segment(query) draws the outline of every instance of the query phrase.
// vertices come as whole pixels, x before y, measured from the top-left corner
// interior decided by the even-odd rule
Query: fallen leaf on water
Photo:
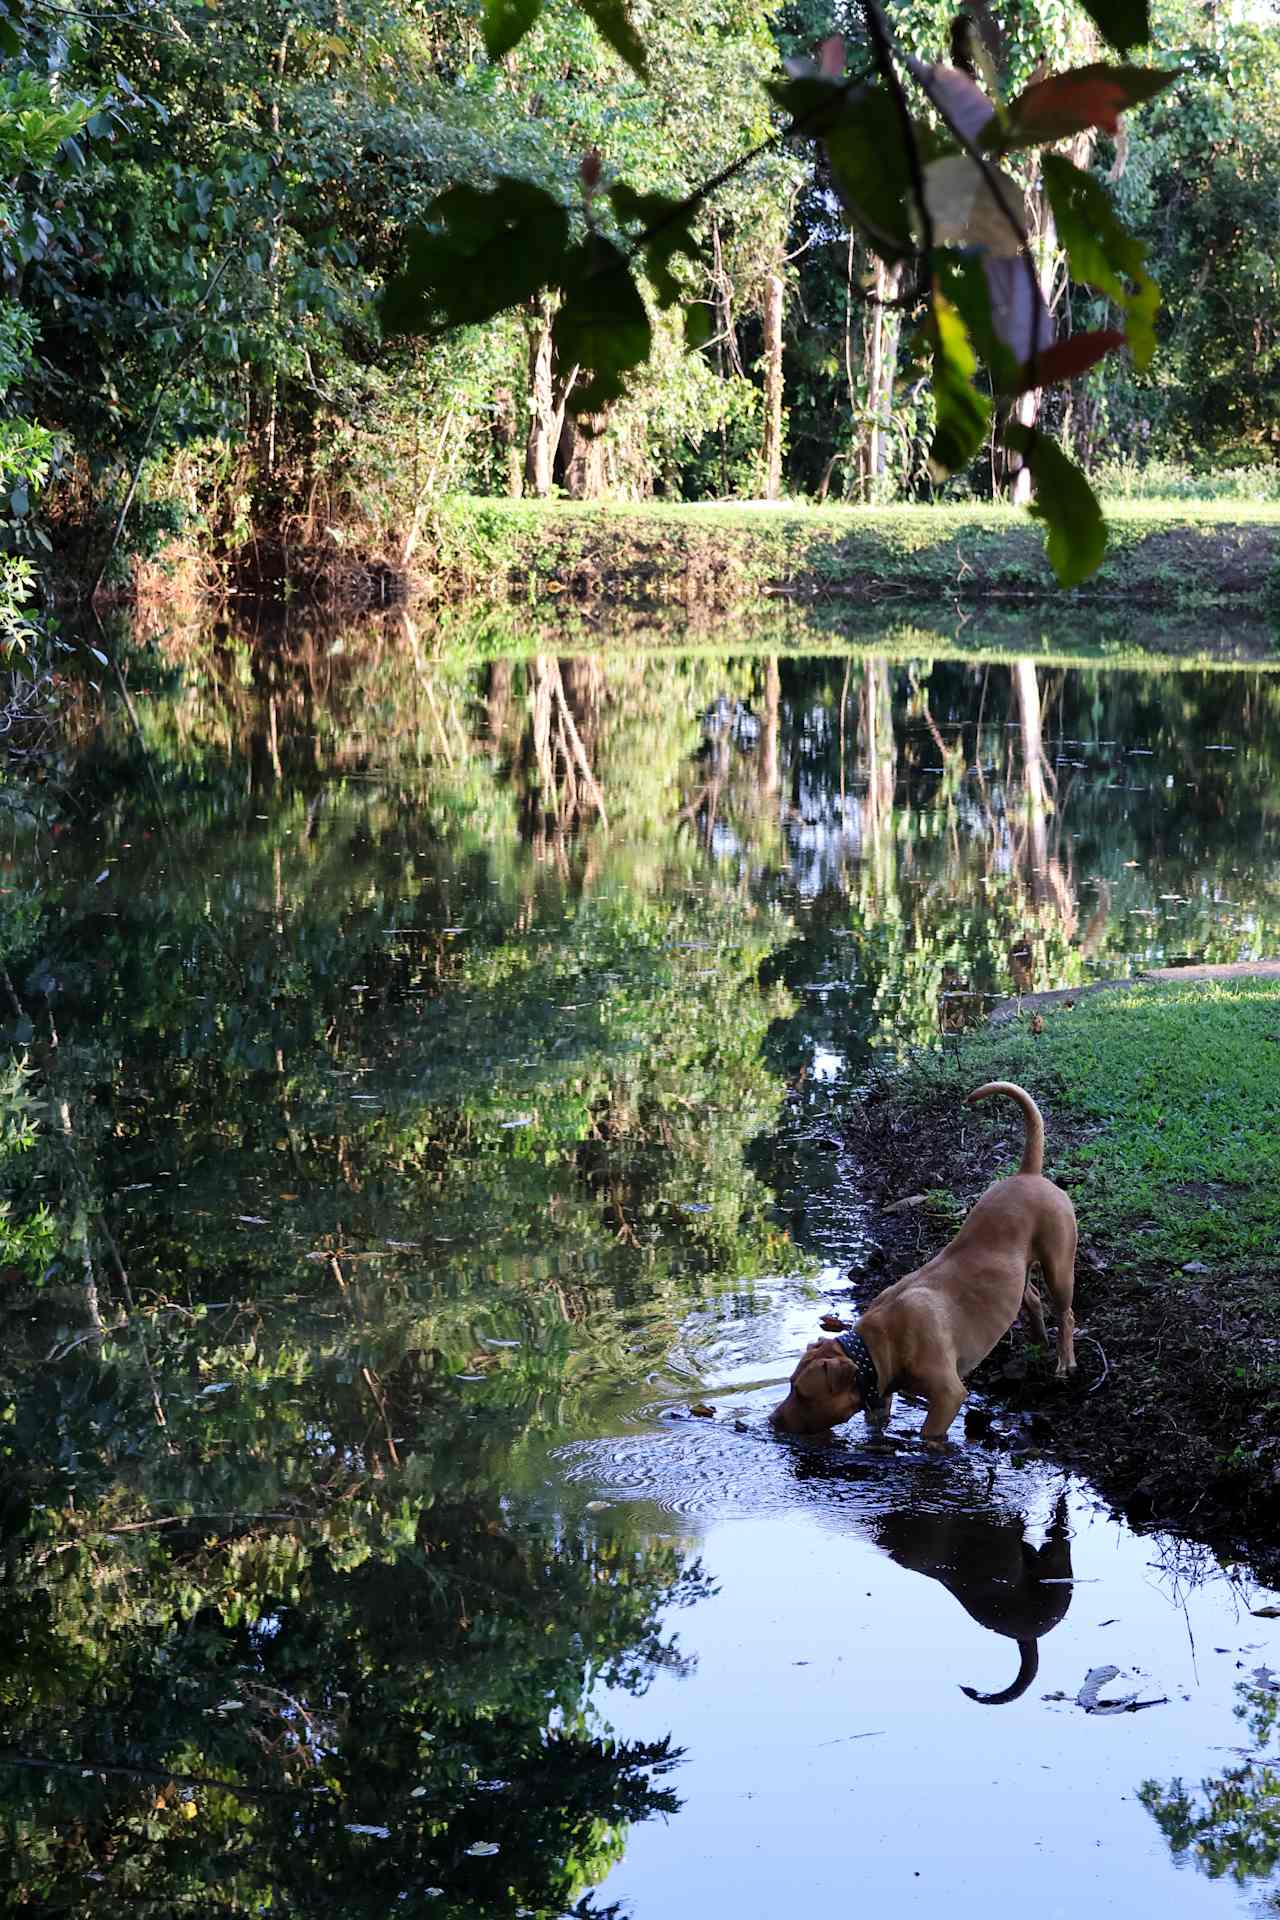
[[[1162,1704],[1168,1704],[1165,1697],[1145,1701],[1139,1700],[1137,1691],[1105,1701],[1099,1697],[1101,1687],[1119,1676],[1120,1670],[1113,1665],[1103,1665],[1090,1670],[1076,1697],[1076,1703],[1090,1714],[1102,1715],[1139,1711]]]
[[[704,1403],[696,1403],[688,1409],[692,1415],[696,1417],[710,1419],[716,1417],[714,1408]]]
[[[1280,1618],[1280,1607],[1273,1605],[1268,1605],[1260,1608],[1251,1609],[1252,1616],[1263,1618]]]
[[[831,1312],[821,1316],[819,1322],[820,1327],[825,1330],[835,1332],[846,1330],[850,1323]]]

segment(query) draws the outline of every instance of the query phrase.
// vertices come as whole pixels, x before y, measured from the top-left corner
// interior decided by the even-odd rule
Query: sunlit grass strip
[[[477,591],[530,601],[563,594],[610,602],[658,602],[726,607],[766,594],[872,603],[879,599],[1037,605],[1065,610],[1078,606],[1268,606],[1280,543],[1280,505],[1119,501],[1110,517],[1107,557],[1087,588],[1069,597],[1056,586],[1038,527],[1014,508],[987,505],[878,507],[545,503],[458,499],[436,509],[428,543],[435,592],[460,597]]]
[[[1057,1171],[1080,1176],[1072,1190],[1083,1227],[1146,1260],[1166,1260],[1175,1273],[1191,1260],[1242,1267],[1274,1262],[1280,1243],[1280,981],[1246,979],[1118,988],[1045,1013],[1040,1034],[1027,1019],[980,1034],[964,1045],[961,1058],[966,1085],[990,1077],[1012,1078],[1040,1094],[1075,1126],[1071,1145],[1050,1153]],[[954,1060],[923,1068],[931,1077],[955,1077]]]

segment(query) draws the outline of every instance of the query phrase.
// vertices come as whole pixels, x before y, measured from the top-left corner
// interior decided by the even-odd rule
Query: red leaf
[[[845,44],[843,36],[839,34],[832,34],[821,43],[818,50],[818,72],[824,77],[836,80],[842,79],[845,70],[846,62]]]
[[[1024,368],[1020,391],[1073,379],[1108,354],[1127,344],[1125,335],[1116,329],[1109,328],[1076,335],[1043,350],[1034,362]]]
[[[986,143],[999,150],[1031,145],[1050,144],[1092,127],[1115,134],[1121,112],[1158,94],[1178,76],[1165,70],[1096,63],[1049,77],[1031,85],[1010,104],[1004,129],[990,128]]]

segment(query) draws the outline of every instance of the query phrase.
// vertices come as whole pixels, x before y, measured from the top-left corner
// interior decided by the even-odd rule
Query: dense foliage
[[[1117,120],[1157,84],[1125,65],[1118,92],[1038,80],[1046,70],[1099,73],[1099,35],[1085,10],[1053,0],[967,33],[936,0],[898,4],[884,18],[904,85],[914,87],[916,158],[927,164],[937,286],[913,286],[912,229],[886,203],[868,213],[863,132],[888,101],[858,88],[878,53],[862,11],[820,16],[810,4],[665,8],[418,6],[370,0],[343,12],[273,0],[136,0],[110,11],[11,10],[0,50],[0,135],[9,174],[0,221],[6,296],[0,315],[5,633],[19,639],[26,567],[48,538],[39,489],[68,563],[84,577],[157,549],[193,519],[230,546],[273,524],[334,545],[358,526],[399,559],[413,552],[432,498],[443,490],[702,497],[783,490],[858,498],[931,492],[944,466],[957,487],[984,490],[1006,477],[975,453],[989,404],[969,378],[971,346],[1002,383],[1000,302],[993,341],[967,244],[1022,270],[973,196],[974,163],[953,130],[978,91],[965,66],[1009,103],[995,141],[1060,343],[1045,420],[1083,467],[1120,458],[1269,462],[1273,449],[1277,27],[1269,15],[1160,0],[1148,57],[1173,86]],[[1036,468],[1077,571],[1097,543],[1083,498],[1022,398],[1006,436]],[[1094,15],[1120,47],[1145,31],[1140,8]],[[1007,337],[1016,361],[1045,341],[1022,317]],[[1155,359],[1149,330],[1156,281],[1164,295]],[[1125,331],[1132,349],[1080,371]]]

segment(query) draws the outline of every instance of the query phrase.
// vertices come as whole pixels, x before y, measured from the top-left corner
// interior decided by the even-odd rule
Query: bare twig
[[[1109,1370],[1105,1352],[1098,1340],[1093,1336],[1077,1331],[1074,1337],[1078,1340],[1085,1340],[1096,1347],[1102,1360],[1103,1371],[1098,1381],[1087,1389],[1087,1394],[1090,1395],[1097,1391],[1105,1382],[1108,1376]]]

